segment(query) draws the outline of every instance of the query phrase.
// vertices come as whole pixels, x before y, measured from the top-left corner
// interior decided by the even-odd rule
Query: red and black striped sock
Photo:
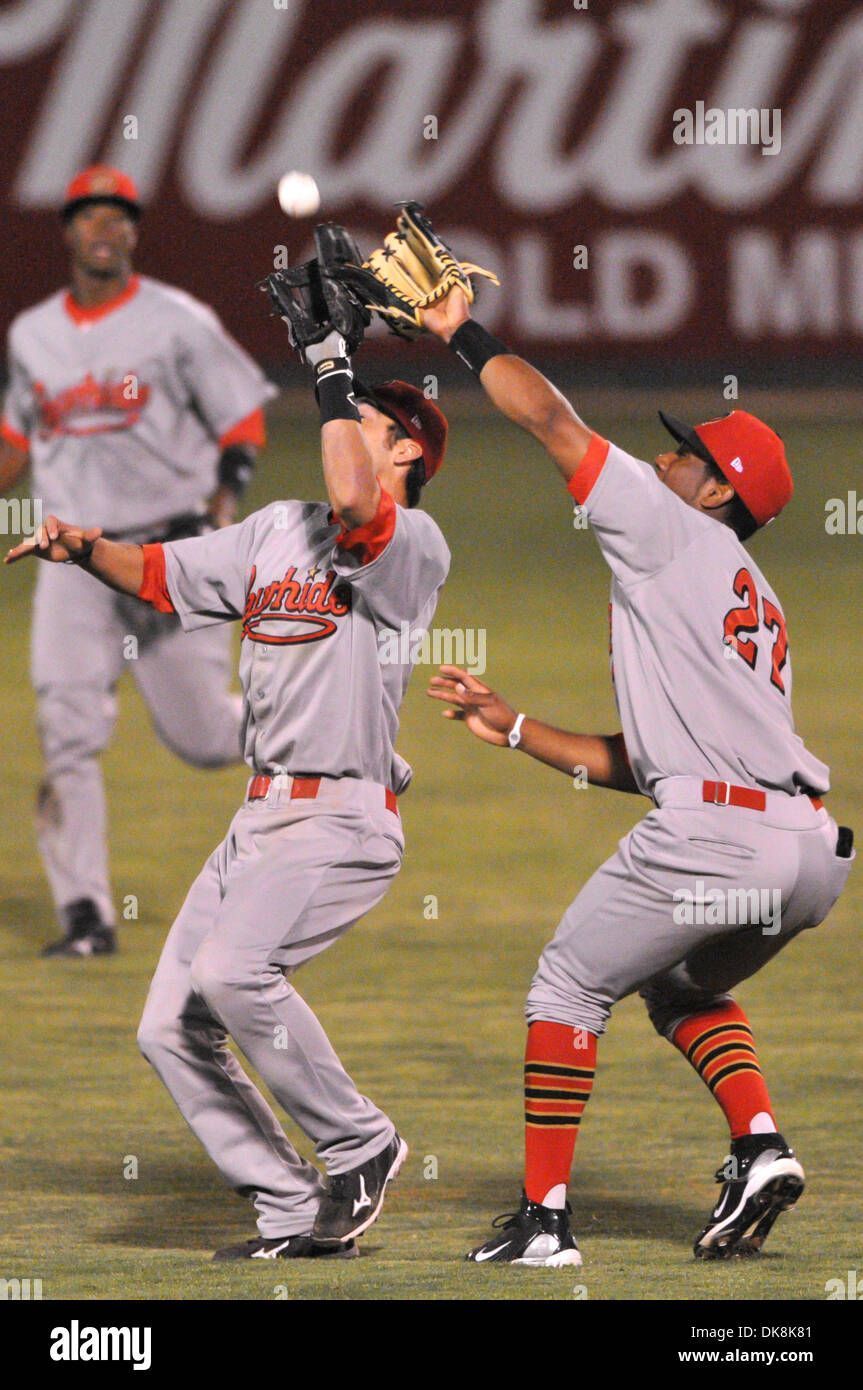
[[[548,1021],[536,1021],[528,1029],[525,1059],[525,1190],[529,1200],[561,1208],[565,1205],[565,1195],[581,1116],[592,1090],[596,1061],[597,1037],[583,1030]]]
[[[672,1042],[691,1063],[713,1094],[728,1121],[732,1140],[754,1132],[770,1132],[776,1129],[769,1094],[757,1059],[752,1032],[745,1014],[734,1001],[729,1002],[688,1017],[676,1027]]]

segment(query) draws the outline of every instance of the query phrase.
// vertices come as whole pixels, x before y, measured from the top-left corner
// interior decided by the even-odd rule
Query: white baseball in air
[[[290,171],[282,176],[278,183],[277,194],[279,204],[284,213],[291,217],[298,218],[313,216],[320,208],[321,200],[320,191],[315,180],[310,174],[298,171]]]

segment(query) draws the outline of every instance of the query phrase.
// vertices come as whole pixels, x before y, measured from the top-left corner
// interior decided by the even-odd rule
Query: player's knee
[[[192,987],[214,1013],[224,1019],[232,1012],[232,1006],[243,990],[254,984],[253,973],[246,957],[240,953],[224,949],[220,944],[208,941],[200,946],[192,961],[190,977]]]
[[[696,1013],[708,1011],[728,1001],[729,995],[691,988],[671,988],[660,982],[645,986],[639,993],[645,1003],[650,1021],[659,1035],[670,1040],[682,1020]]]
[[[137,1045],[144,1058],[158,1071],[162,1059],[171,1051],[176,1039],[176,1021],[159,1016],[153,1011],[146,1009],[140,1021],[137,1033]]]
[[[49,776],[63,773],[87,758],[98,755],[106,748],[112,733],[116,715],[116,703],[111,692],[100,685],[75,685],[67,687],[49,687],[39,690],[37,700],[37,716],[41,745]]]
[[[528,1024],[541,1020],[557,1022],[599,1035],[605,1032],[610,1012],[610,1001],[603,993],[574,978],[548,968],[541,959],[527,996],[525,1014]]]

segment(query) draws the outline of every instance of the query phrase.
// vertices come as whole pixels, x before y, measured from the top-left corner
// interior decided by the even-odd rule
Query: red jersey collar
[[[132,275],[124,289],[114,297],[96,306],[86,307],[80,305],[74,298],[70,291],[66,293],[64,301],[64,309],[76,324],[92,323],[106,316],[130,301],[137,293],[140,287],[140,276]]]

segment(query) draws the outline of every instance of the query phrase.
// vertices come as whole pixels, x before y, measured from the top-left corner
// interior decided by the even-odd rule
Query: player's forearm
[[[144,573],[144,551],[141,545],[109,541],[100,537],[94,543],[88,556],[75,562],[80,568],[85,570],[106,585],[118,592],[137,597],[142,587]]]
[[[639,792],[627,760],[622,734],[608,736],[579,734],[559,729],[537,720],[526,718],[522,725],[519,748],[529,756],[570,776],[582,771],[589,784],[629,792]]]
[[[332,508],[346,529],[354,529],[369,522],[375,515],[380,497],[380,488],[375,475],[372,459],[363,437],[361,424],[355,419],[332,419],[323,424],[321,430],[323,467],[325,483]]]
[[[504,416],[533,436],[543,446],[568,481],[587,452],[593,433],[580,419],[563,394],[535,368],[519,357],[504,350],[495,353],[494,348],[503,346],[472,320],[467,320],[449,337],[449,345],[476,374],[490,400]]]
[[[16,486],[28,468],[29,457],[27,453],[6,442],[0,445],[0,494],[4,494]]]

